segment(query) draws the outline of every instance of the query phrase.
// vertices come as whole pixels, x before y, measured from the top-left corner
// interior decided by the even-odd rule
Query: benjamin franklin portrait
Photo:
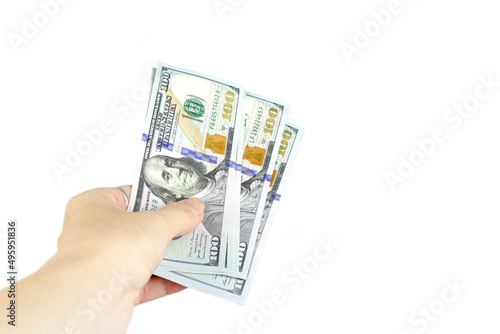
[[[146,185],[154,195],[158,197],[166,204],[193,197],[200,198],[205,204],[205,217],[202,223],[210,234],[220,236],[222,231],[222,225],[226,188],[229,168],[224,160],[213,170],[207,173],[207,169],[203,163],[192,158],[188,157],[174,158],[166,156],[155,156],[148,159],[144,164],[142,176]],[[264,177],[264,173],[260,173],[241,185],[240,235],[242,240],[248,241],[253,226],[254,216],[262,190]]]

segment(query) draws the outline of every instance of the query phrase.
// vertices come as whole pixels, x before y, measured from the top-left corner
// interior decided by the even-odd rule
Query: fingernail
[[[203,201],[197,198],[192,198],[184,201],[184,203],[192,207],[197,211],[198,215],[200,215],[204,213],[204,208],[205,206]]]

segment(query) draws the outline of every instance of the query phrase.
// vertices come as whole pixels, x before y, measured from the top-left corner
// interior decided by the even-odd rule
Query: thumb
[[[196,198],[189,199],[169,204],[160,210],[151,213],[155,215],[158,219],[155,219],[161,230],[163,230],[169,241],[174,238],[186,234],[194,229],[198,225],[200,224],[204,216],[204,202]]]

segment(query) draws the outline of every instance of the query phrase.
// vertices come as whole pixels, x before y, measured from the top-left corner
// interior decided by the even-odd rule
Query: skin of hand
[[[67,205],[62,233],[58,241],[58,252],[39,270],[16,284],[16,326],[7,325],[9,319],[4,316],[0,324],[0,333],[100,334],[125,333],[136,305],[183,290],[183,286],[152,275],[161,262],[172,238],[188,233],[200,223],[204,216],[204,205],[202,201],[194,198],[170,204],[157,211],[126,212],[125,198],[118,188],[101,188],[85,192],[70,199]],[[0,306],[8,306],[10,301],[7,288],[0,292]],[[121,186],[124,190],[130,198],[131,186]]]

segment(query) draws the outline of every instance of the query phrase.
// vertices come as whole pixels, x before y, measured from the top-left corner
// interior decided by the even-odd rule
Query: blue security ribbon
[[[246,168],[242,166],[241,169],[242,173],[246,175],[248,175],[254,177],[257,173],[256,171],[249,168]]]
[[[209,162],[217,165],[218,157],[211,155],[198,152],[183,147],[181,150],[181,154],[185,156],[197,159],[202,161]]]

